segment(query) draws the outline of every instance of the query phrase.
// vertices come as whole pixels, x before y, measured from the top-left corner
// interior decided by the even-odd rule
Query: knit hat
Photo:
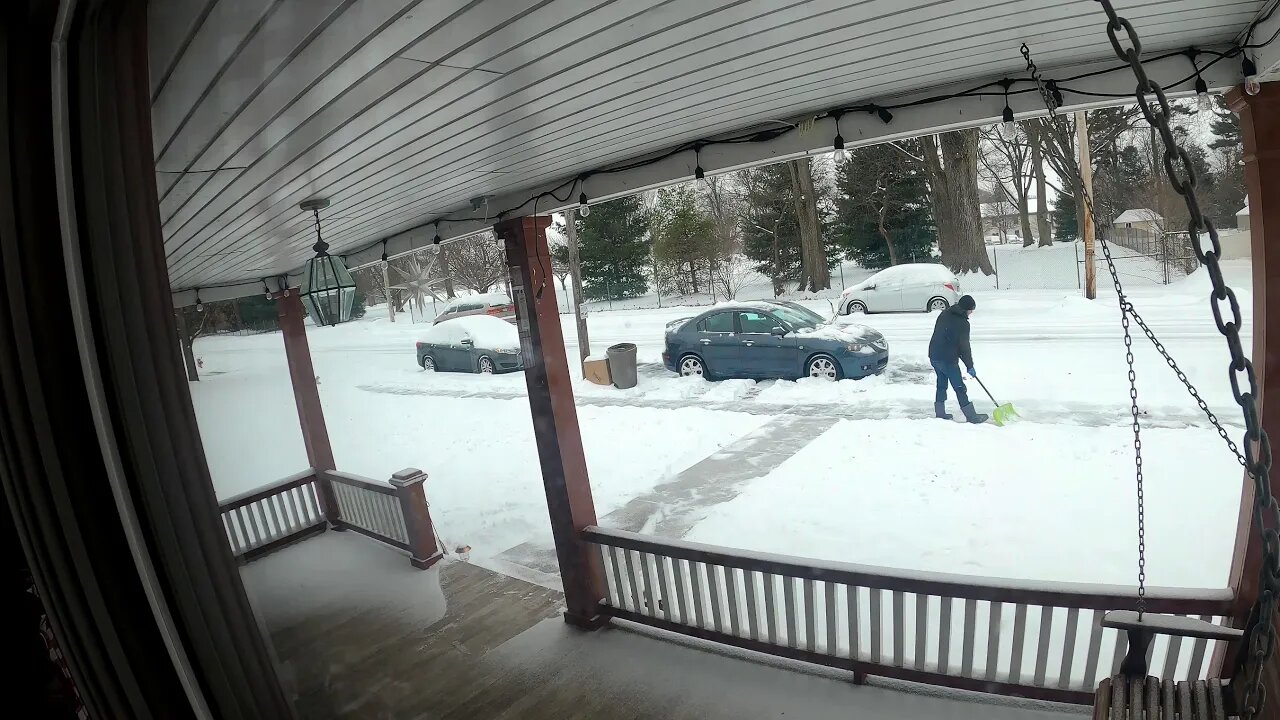
[[[976,302],[972,296],[968,295],[964,295],[959,300],[957,304],[960,309],[967,311],[972,311],[976,309]]]

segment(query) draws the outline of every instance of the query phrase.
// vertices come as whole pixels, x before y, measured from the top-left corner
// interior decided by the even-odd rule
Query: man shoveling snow
[[[957,303],[939,314],[929,345],[929,357],[937,379],[935,402],[935,416],[945,420],[953,417],[945,411],[948,383],[953,389],[967,422],[978,424],[986,422],[989,416],[976,412],[968,396],[958,362],[963,361],[970,376],[977,378],[970,346],[970,328],[969,319],[976,307],[976,301],[969,295],[963,295]]]

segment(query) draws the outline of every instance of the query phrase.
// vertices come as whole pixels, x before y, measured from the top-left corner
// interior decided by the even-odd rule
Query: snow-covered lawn
[[[639,345],[640,384],[627,392],[574,380],[596,507],[601,517],[662,485],[717,450],[735,448],[781,415],[830,419],[827,431],[787,440],[792,456],[733,488],[732,499],[698,509],[687,539],[851,562],[1012,577],[1126,583],[1134,572],[1135,521],[1127,381],[1115,299],[1100,281],[1100,298],[1090,303],[1073,290],[978,290],[973,332],[975,363],[997,400],[1016,404],[1024,420],[1007,428],[947,424],[932,418],[933,377],[925,355],[934,317],[923,314],[877,315],[854,318],[881,331],[890,343],[890,367],[882,377],[828,384],[815,381],[719,382],[677,378],[659,366],[664,324],[706,308],[632,309],[588,314],[593,351],[621,341]],[[523,542],[549,547],[549,530],[522,374],[487,376],[420,372],[412,345],[426,326],[391,322],[375,307],[365,319],[334,328],[307,329],[338,468],[378,479],[409,465],[429,472],[427,491],[439,529],[450,544],[470,544],[481,562]],[[1221,586],[1227,574],[1242,472],[1164,362],[1140,335],[1135,344],[1150,503],[1147,515],[1150,582],[1164,585]],[[202,381],[192,387],[217,493],[226,498],[306,467],[280,335],[202,338],[195,348],[205,367]],[[1208,281],[1200,274],[1170,286],[1135,286],[1131,298],[1218,415],[1241,433],[1226,374],[1226,351],[1207,307]],[[1249,317],[1249,266],[1234,260],[1226,272]],[[570,358],[578,356],[571,315],[562,318]],[[970,394],[980,407],[991,406],[975,382]],[[806,305],[830,315],[827,299],[809,299]]]

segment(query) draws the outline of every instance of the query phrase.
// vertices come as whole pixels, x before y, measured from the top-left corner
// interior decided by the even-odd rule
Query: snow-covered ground
[[[574,380],[596,507],[604,524],[646,513],[665,519],[642,527],[705,542],[860,563],[996,576],[1132,583],[1136,547],[1132,449],[1126,372],[1114,294],[1087,302],[1073,289],[987,291],[966,280],[978,300],[972,336],[977,369],[998,400],[1016,405],[1023,420],[1004,429],[932,420],[933,377],[925,355],[934,317],[925,314],[875,315],[856,319],[883,332],[891,346],[886,375],[862,381],[707,382],[670,376],[659,363],[665,322],[702,311],[685,307],[590,312],[588,323],[595,352],[617,341],[639,345],[640,384],[627,392]],[[426,470],[433,516],[448,544],[471,544],[474,560],[500,567],[503,554],[516,546],[551,547],[523,375],[424,374],[415,365],[413,344],[426,326],[391,322],[375,307],[363,321],[308,332],[338,468],[380,479],[407,465]],[[1135,345],[1147,472],[1149,583],[1220,588],[1226,579],[1242,473],[1165,363],[1140,336]],[[224,498],[289,474],[306,465],[279,334],[197,340],[205,375],[192,389],[216,489]],[[1226,351],[1207,307],[1208,284],[1202,273],[1169,286],[1136,285],[1130,297],[1215,411],[1241,433],[1226,374]],[[1249,318],[1248,262],[1232,261],[1227,273]],[[693,490],[679,507],[663,505],[673,483]],[[569,357],[578,356],[571,317],[563,317]],[[981,408],[991,406],[975,382],[970,393]],[[827,299],[809,299],[806,305],[830,315]]]

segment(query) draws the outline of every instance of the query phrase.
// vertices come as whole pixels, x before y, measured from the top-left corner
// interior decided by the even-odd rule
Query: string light
[[[704,169],[701,165],[700,156],[701,145],[694,145],[695,159],[695,180],[701,181],[705,187],[706,174]]]
[[[834,154],[834,158],[837,163],[842,164],[846,162],[848,158],[845,146],[845,142],[840,132],[839,124],[842,113],[833,111],[832,115],[836,128],[836,134],[833,142]]]
[[[1192,65],[1195,74],[1196,80],[1194,87],[1197,97],[1197,111],[1204,113],[1212,111],[1213,106],[1211,97],[1208,91],[1208,87],[1206,82],[1201,75],[1200,69],[1196,63],[1196,59],[1200,53],[1196,48],[1191,48],[1187,51],[1187,55]]]
[[[540,192],[489,217],[500,219],[525,210],[526,206],[540,198],[552,198],[561,203],[569,202],[573,190],[590,177],[629,171],[659,163],[688,150],[714,145],[770,142],[799,129],[798,125],[783,122],[784,127],[752,130],[736,136],[720,137],[714,140],[696,140],[673,147],[665,152],[619,165],[583,172],[551,189]],[[928,96],[886,107],[871,103],[840,106],[827,111],[828,116],[863,111],[876,116],[887,125],[894,120],[893,109],[912,108],[947,102],[958,99],[991,95],[987,88],[994,86],[1003,88],[1006,100],[999,131],[1001,135],[1016,139],[1017,119],[1008,101],[1012,85],[1018,81],[1007,78],[957,92]],[[1073,89],[1061,84],[1116,72],[1127,72],[1130,67],[1126,64],[1056,80],[1044,79],[1055,109],[1065,106],[1064,92],[1071,92],[1095,98],[1125,99],[1133,97],[1128,93],[1087,92]],[[1245,55],[1242,64],[1246,92],[1255,96],[1261,89],[1255,63]],[[1242,56],[1247,50],[1258,47],[1245,42],[1222,52],[1198,51],[1216,56],[1198,72],[1222,60]],[[1174,50],[1149,58],[1147,62],[1156,62],[1187,54],[1189,50]],[[590,212],[587,194],[579,193],[579,216],[586,217]],[[1168,83],[1170,87],[1190,82],[1196,74]],[[380,240],[374,240],[356,252],[364,252],[374,247]]]
[[[1009,103],[1009,90],[1013,84],[1013,80],[1005,79],[998,83],[1004,88],[1005,106],[1003,110],[1002,121],[999,131],[1000,135],[1007,141],[1011,141],[1015,139],[1017,135],[1017,126],[1014,113]]]
[[[195,308],[197,312],[204,312],[205,307],[199,295],[200,289],[196,287],[195,292]]]
[[[269,300],[272,299],[272,293],[266,280],[263,280],[264,292],[265,298]]]
[[[387,240],[384,239],[382,242],[382,251],[380,263],[380,268],[385,269],[388,267]]]
[[[1243,58],[1242,65],[1242,73],[1244,76],[1244,87],[1247,94],[1252,95],[1258,95],[1261,91],[1261,85],[1258,76],[1257,67],[1251,58],[1246,54]]]
[[[433,240],[433,245],[439,246],[442,241],[439,230],[439,225],[440,221],[436,220],[434,224],[435,232]]]

